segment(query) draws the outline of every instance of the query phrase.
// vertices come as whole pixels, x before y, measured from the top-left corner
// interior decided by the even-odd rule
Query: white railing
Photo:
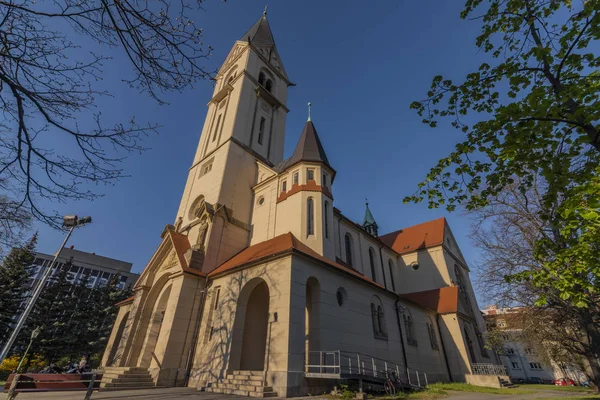
[[[472,363],[471,366],[472,374],[477,375],[508,375],[508,372],[505,366],[501,365],[490,364],[478,363]]]
[[[416,387],[426,387],[428,384],[426,373],[411,369],[406,368],[402,365],[365,354],[336,350],[332,351],[310,351],[306,353],[305,364],[305,373],[307,377],[315,377],[348,378],[383,380],[390,374],[394,376],[399,382]]]

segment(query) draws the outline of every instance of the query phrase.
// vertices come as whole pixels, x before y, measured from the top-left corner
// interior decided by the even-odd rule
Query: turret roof
[[[312,121],[308,120],[305,125],[295,150],[292,156],[277,166],[276,171],[281,172],[293,165],[302,161],[318,162],[322,163],[332,170],[334,170],[329,163],[328,159],[315,127]]]

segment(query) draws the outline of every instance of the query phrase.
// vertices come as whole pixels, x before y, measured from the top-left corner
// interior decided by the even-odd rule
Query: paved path
[[[169,400],[173,399],[196,400],[225,400],[242,399],[247,400],[252,398],[201,392],[191,388],[166,388],[164,389],[152,389],[121,391],[95,392],[92,396],[92,400]],[[444,400],[477,400],[481,399],[504,400],[525,400],[544,399],[556,397],[584,396],[586,393],[562,392],[549,390],[545,391],[539,390],[531,394],[521,395],[496,395],[477,393],[449,391],[450,395]],[[74,392],[51,392],[19,393],[16,400],[83,400],[85,394],[84,390]],[[318,400],[318,396],[297,398],[295,400]],[[5,393],[0,393],[0,400],[6,400],[7,397]]]

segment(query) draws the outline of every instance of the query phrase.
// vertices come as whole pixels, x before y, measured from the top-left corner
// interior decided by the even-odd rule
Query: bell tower
[[[250,221],[253,198],[251,188],[257,183],[257,172],[259,163],[272,167],[283,160],[284,139],[287,110],[287,88],[291,85],[279,56],[265,10],[262,16],[234,45],[216,76],[213,95],[207,105],[208,109],[199,142],[176,217],[175,227],[177,231],[187,235],[192,249],[202,261],[202,271],[207,272],[249,245]]]

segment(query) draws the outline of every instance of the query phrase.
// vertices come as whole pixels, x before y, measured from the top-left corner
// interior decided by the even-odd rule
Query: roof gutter
[[[400,318],[400,311],[399,304],[400,298],[398,294],[395,303],[395,307],[397,319],[398,326],[400,337],[400,341],[402,345],[402,351],[405,368],[409,369],[408,368],[408,362],[407,358],[405,345],[402,332],[402,328]]]

